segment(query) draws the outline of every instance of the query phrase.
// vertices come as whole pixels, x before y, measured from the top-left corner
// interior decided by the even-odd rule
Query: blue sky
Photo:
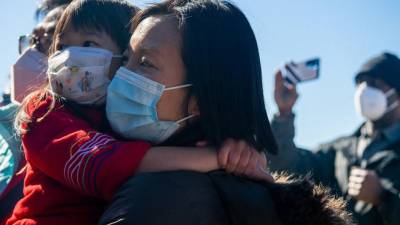
[[[273,71],[285,61],[292,60],[297,61],[316,56],[322,57],[321,76],[319,80],[299,85],[300,98],[295,108],[296,114],[296,144],[311,148],[322,142],[328,141],[341,135],[349,134],[362,122],[362,118],[356,115],[353,104],[354,85],[353,80],[354,75],[363,62],[370,57],[385,51],[390,51],[398,55],[400,54],[400,0],[338,0],[334,1],[318,0],[304,0],[298,1],[282,0],[278,1],[268,0],[233,0],[245,13],[250,21],[258,39],[263,69],[264,88],[268,111],[271,116],[277,110],[273,101]],[[0,19],[2,30],[2,40],[0,44],[0,49],[4,52],[0,56],[0,88],[5,87],[9,68],[18,56],[17,49],[17,39],[20,34],[29,33],[35,24],[33,14],[37,1],[5,1],[0,1],[1,14]],[[144,6],[146,2],[154,1],[133,1],[137,5]]]

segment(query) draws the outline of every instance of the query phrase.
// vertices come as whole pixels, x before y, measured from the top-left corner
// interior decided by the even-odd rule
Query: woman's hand
[[[227,139],[224,143],[222,147],[218,153],[218,163],[220,167],[224,169],[229,173],[239,176],[244,176],[253,179],[257,180],[261,180],[269,182],[274,182],[273,178],[266,170],[267,166],[267,162],[265,154],[259,152],[252,147],[248,145],[245,141],[236,141],[232,139]]]
[[[278,71],[275,76],[275,86],[274,95],[276,103],[278,107],[280,116],[287,116],[291,114],[292,112],[293,107],[296,102],[298,98],[298,94],[296,88],[296,86],[288,84],[285,84],[282,75],[280,71]]]

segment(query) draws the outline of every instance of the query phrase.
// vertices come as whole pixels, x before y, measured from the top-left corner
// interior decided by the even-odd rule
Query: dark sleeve
[[[294,143],[295,131],[294,121],[295,117],[293,113],[290,117],[280,117],[275,115],[272,121],[272,128],[279,147],[278,155],[268,155],[270,170],[277,171],[287,171],[291,173],[299,174],[303,175],[310,174],[318,181],[325,183],[330,183],[334,176],[334,164],[336,151],[333,144],[328,144],[322,145],[315,151],[298,148]]]
[[[391,157],[387,161],[378,171],[378,173],[381,179],[381,184],[383,188],[383,191],[381,195],[381,203],[377,206],[378,210],[384,221],[385,225],[391,225],[400,224],[400,172],[399,174],[400,168],[400,158],[396,157]]]

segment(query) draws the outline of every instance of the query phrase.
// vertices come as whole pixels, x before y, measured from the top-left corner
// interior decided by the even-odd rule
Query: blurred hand
[[[259,152],[250,146],[244,141],[236,141],[232,139],[227,139],[224,143],[222,147],[218,153],[218,162],[221,168],[225,169],[228,173],[232,173],[238,176],[244,176],[252,179],[265,181],[270,182],[274,182],[273,178],[267,171],[267,162],[265,154]]]
[[[375,171],[362,169],[354,167],[351,171],[349,179],[349,185],[348,194],[354,198],[362,201],[376,205],[380,202],[380,195],[382,191],[382,187],[380,183],[380,180],[378,176]]]
[[[287,116],[291,114],[292,112],[293,107],[296,102],[298,98],[298,94],[295,85],[285,84],[280,69],[275,75],[275,87],[274,94],[275,100],[279,110],[279,114],[283,116]]]
[[[33,32],[32,30],[33,39],[31,45],[41,52],[47,55],[51,45],[53,38],[53,33],[47,31],[46,24],[40,24],[38,27],[34,28]]]

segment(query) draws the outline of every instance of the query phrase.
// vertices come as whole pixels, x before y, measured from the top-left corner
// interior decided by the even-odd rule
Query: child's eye
[[[86,41],[83,43],[83,47],[98,47],[99,46],[96,42],[90,41]]]

